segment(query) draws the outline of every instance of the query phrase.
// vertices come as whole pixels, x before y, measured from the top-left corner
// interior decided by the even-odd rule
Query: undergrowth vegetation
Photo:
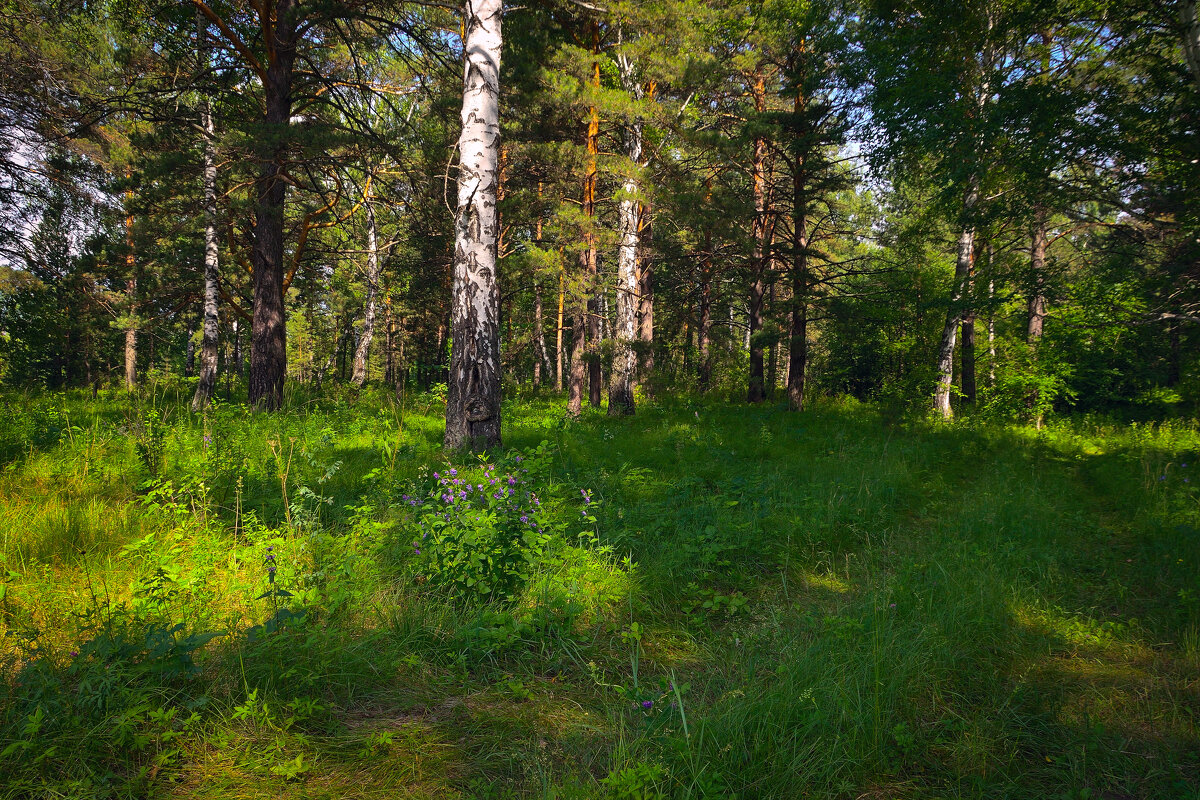
[[[449,458],[441,451],[442,409],[433,396],[398,405],[383,395],[293,398],[291,411],[267,416],[230,403],[193,416],[181,397],[146,394],[8,396],[0,406],[0,616],[4,694],[0,702],[0,797],[924,798],[1197,798],[1200,790],[1200,468],[1200,432],[1193,423],[1121,424],[1100,418],[1053,422],[1040,430],[978,423],[903,423],[866,405],[828,402],[801,415],[683,399],[641,404],[637,418],[567,421],[556,403],[514,399],[507,408],[506,451]]]

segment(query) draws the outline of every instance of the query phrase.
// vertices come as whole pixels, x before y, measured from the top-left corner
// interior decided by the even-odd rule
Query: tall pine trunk
[[[767,245],[767,199],[766,176],[767,142],[763,136],[755,136],[752,175],[755,212],[753,223],[753,250],[751,258],[752,277],[749,294],[748,343],[750,361],[747,400],[752,403],[763,402],[766,398],[763,347],[754,336],[763,328],[765,293],[765,275],[769,257]],[[753,87],[753,94],[756,111],[760,113],[765,109],[765,81],[761,75],[756,75]]]
[[[499,84],[502,37],[503,0],[466,0],[464,11],[464,76],[457,205],[451,319],[451,349],[444,444],[447,449],[496,447],[501,443],[501,395],[499,336],[500,295],[496,271],[498,240],[497,195],[500,153]]]
[[[354,358],[352,382],[361,388],[367,380],[369,354],[374,332],[377,312],[380,272],[380,263],[378,255],[376,219],[373,205],[368,197],[366,202],[367,238],[367,266],[366,275],[367,283],[362,333]]]
[[[282,405],[286,366],[286,318],[284,306],[284,208],[287,186],[286,170],[287,132],[291,120],[293,67],[296,58],[297,24],[294,0],[279,0],[275,6],[273,19],[263,22],[269,58],[263,79],[264,91],[263,132],[259,157],[261,164],[255,187],[255,222],[252,254],[253,276],[253,306],[251,332],[251,362],[248,398],[251,405],[274,411]]]
[[[808,350],[809,252],[808,212],[807,175],[804,158],[798,152],[792,167],[792,195],[793,215],[792,238],[792,306],[788,353],[787,392],[790,410],[803,411]],[[801,85],[796,91],[794,111],[798,119],[802,119],[808,105],[804,89]]]
[[[807,366],[808,344],[807,340],[809,275],[808,260],[807,202],[804,194],[802,174],[797,166],[794,182],[793,258],[792,273],[793,292],[789,344],[787,391],[790,410],[802,411],[804,407],[805,375]]]
[[[199,380],[191,404],[192,411],[200,411],[208,405],[216,387],[219,343],[219,251],[217,227],[216,164],[214,145],[214,127],[210,103],[206,95],[201,101],[200,120],[202,131],[203,167],[202,178],[203,188],[204,240],[204,298]],[[197,20],[201,67],[207,67],[209,61],[205,21],[198,11]]]
[[[595,235],[593,230],[598,163],[599,113],[594,96],[588,110],[586,137],[587,158],[582,187],[582,211],[585,219],[584,246],[579,255],[579,269],[584,281],[583,293],[585,299],[581,299],[573,320],[572,345],[570,361],[568,412],[573,415],[581,414],[583,383],[587,378],[590,405],[599,406],[601,402],[598,311],[595,293],[597,289],[598,269],[598,255]],[[600,88],[599,37],[599,24],[592,20],[590,26],[593,59],[590,89],[597,95]]]
[[[588,356],[587,363],[589,403],[592,407],[600,407],[602,400],[602,376],[600,354],[599,281],[599,258],[595,234],[592,228],[595,215],[595,201],[598,178],[599,120],[598,107],[594,104],[589,107],[587,138],[587,152],[588,156],[584,189],[584,213],[588,221],[587,247],[584,254],[584,270],[588,286],[587,313],[587,338]],[[591,24],[593,61],[592,70],[592,88],[595,93],[600,91],[599,38],[599,24],[593,20]]]

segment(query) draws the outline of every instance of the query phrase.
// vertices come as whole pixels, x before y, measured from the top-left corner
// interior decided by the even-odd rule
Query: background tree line
[[[573,414],[586,404],[632,414],[636,391],[696,390],[801,408],[814,394],[845,393],[948,415],[968,407],[1035,420],[1052,410],[1140,405],[1160,411],[1195,397],[1197,295],[1200,33],[1194,2],[805,0],[589,2],[545,0],[507,11],[499,79],[499,157],[496,183],[499,369],[507,388],[565,392]],[[394,0],[173,2],[2,0],[0,97],[0,374],[8,385],[134,386],[151,375],[197,377],[196,409],[222,390],[277,408],[289,384],[370,383],[427,390],[446,384],[451,355],[455,208],[466,22],[455,5]]]

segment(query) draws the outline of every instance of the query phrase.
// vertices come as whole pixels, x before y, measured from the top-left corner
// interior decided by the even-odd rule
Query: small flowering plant
[[[520,589],[551,540],[543,520],[540,498],[528,486],[519,456],[502,468],[484,462],[472,470],[451,468],[426,474],[421,491],[401,498],[415,513],[413,553],[429,583],[451,591],[456,599],[463,602],[510,601]]]

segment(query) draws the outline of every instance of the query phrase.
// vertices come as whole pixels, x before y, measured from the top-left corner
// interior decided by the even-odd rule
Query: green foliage
[[[534,493],[545,544],[510,557],[512,588],[486,596],[434,580],[412,546],[424,512],[400,494],[416,483],[432,494],[449,470],[438,449],[441,410],[407,414],[401,433],[386,405],[343,408],[319,399],[281,415],[245,415],[225,404],[203,417],[163,413],[161,478],[148,484],[122,398],[59,397],[47,404],[72,422],[58,442],[29,452],[0,476],[5,681],[0,702],[0,783],[10,795],[93,797],[198,794],[251,784],[288,799],[323,791],[382,795],[722,798],[736,796],[839,798],[887,786],[933,795],[1057,796],[1139,791],[1174,800],[1195,794],[1194,725],[1181,698],[1199,663],[1195,544],[1200,515],[1194,479],[1200,436],[1191,421],[1126,424],[1107,417],[1047,418],[1041,428],[974,418],[952,424],[890,424],[875,404],[819,402],[803,415],[685,398],[644,403],[632,420],[596,416],[563,423],[559,406],[536,400],[507,405],[510,452],[457,469],[452,478],[498,488],[514,476],[514,502]],[[223,449],[235,453],[242,472],[211,468]]]
[[[427,475],[411,503],[417,509],[412,546],[422,574],[433,585],[448,590],[451,597],[460,602],[511,601],[545,555],[551,538],[544,523],[540,500],[525,477],[529,472],[521,455],[515,455],[501,465],[482,463],[461,473],[453,467]]]
[[[58,443],[69,427],[60,407],[54,404],[51,398],[22,398],[6,398],[0,406],[0,462],[6,463],[31,451],[47,449]]]

